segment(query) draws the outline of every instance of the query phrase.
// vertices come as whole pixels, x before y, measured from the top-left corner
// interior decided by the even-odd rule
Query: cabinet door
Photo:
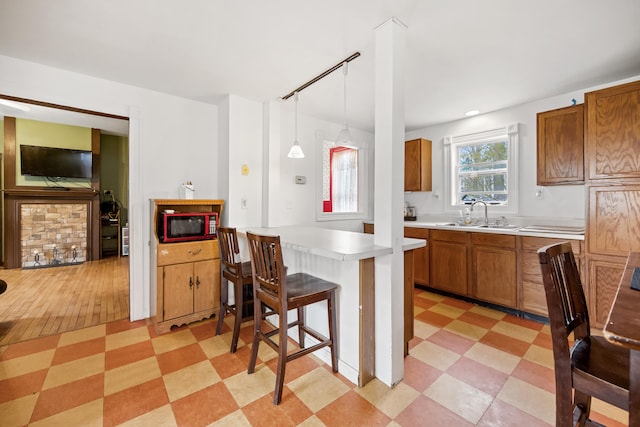
[[[471,250],[472,261],[471,286],[473,296],[484,301],[495,303],[503,306],[516,308],[517,302],[516,250],[504,249],[493,247],[473,246]]]
[[[435,288],[461,295],[467,295],[467,265],[466,244],[455,243],[442,241],[437,241],[431,240],[430,258],[431,278],[430,285]]]
[[[608,257],[604,258],[590,257],[588,262],[589,275],[588,288],[584,290],[589,296],[589,313],[591,326],[599,328],[604,326],[607,320],[609,312],[617,291],[619,283],[623,274],[626,261],[626,257]]]
[[[194,284],[194,301],[193,299],[194,312],[204,311],[219,305],[220,277],[219,262],[216,260],[207,260],[193,263]]]
[[[589,179],[593,180],[614,178],[621,179],[640,179],[640,81],[591,92],[585,94],[587,141],[587,158]]]
[[[164,290],[163,294],[164,298],[163,304],[164,310],[164,320],[172,319],[193,313],[193,263],[185,263],[164,266]]]
[[[428,244],[429,229],[419,228],[405,227],[405,237],[421,239],[427,240],[427,244],[425,247],[419,248],[413,251],[414,267],[414,279],[415,283],[427,286],[429,285],[429,242]]]
[[[589,188],[589,212],[587,241],[589,253],[605,255],[627,256],[629,251],[640,251],[640,185],[628,185],[626,186],[609,186],[603,187],[593,186]]]
[[[525,236],[521,238],[521,248],[519,277],[520,291],[520,299],[521,303],[519,309],[531,313],[548,317],[548,311],[543,281],[537,250],[545,246],[562,242],[568,240],[560,239]],[[578,240],[570,240],[575,258],[580,272],[581,280],[584,287],[586,279],[586,276],[583,270],[582,242]],[[589,294],[585,292],[587,299],[589,299]]]
[[[431,141],[421,138],[405,142],[405,183],[404,187],[405,191],[432,191],[431,150]]]
[[[583,121],[584,113],[583,104],[573,106],[537,114],[537,185],[580,184],[584,183],[584,140]]]

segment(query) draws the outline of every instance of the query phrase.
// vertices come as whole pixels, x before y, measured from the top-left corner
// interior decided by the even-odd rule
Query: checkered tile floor
[[[221,336],[215,336],[215,322],[203,321],[157,336],[146,322],[119,321],[0,348],[0,426],[205,426],[209,425],[232,426],[474,426],[548,426],[554,423],[554,386],[551,344],[548,326],[443,296],[415,290],[415,337],[410,344],[410,354],[405,360],[405,379],[392,389],[376,380],[359,389],[311,354],[288,364],[283,401],[278,407],[272,405],[276,354],[264,344],[260,346],[259,363],[253,375],[246,375],[252,324],[244,324],[237,353],[229,354],[230,321]],[[627,425],[627,413],[595,400],[591,417],[609,426]]]

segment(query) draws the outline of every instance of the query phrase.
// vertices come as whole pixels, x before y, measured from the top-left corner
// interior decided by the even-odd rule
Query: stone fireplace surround
[[[99,259],[99,194],[92,190],[19,190],[5,192],[5,268],[42,267],[53,265],[71,264]],[[35,253],[38,252],[37,263]],[[74,258],[74,245],[76,254]]]
[[[21,260],[21,267],[45,267],[85,262],[87,253],[87,203],[71,203],[22,203],[20,208]]]

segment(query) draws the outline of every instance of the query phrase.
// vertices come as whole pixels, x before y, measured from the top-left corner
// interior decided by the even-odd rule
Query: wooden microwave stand
[[[219,309],[220,277],[220,259],[217,239],[171,243],[160,243],[157,233],[157,223],[163,211],[169,209],[179,212],[217,212],[220,219],[224,202],[222,200],[172,199],[151,199],[151,283],[156,283],[155,294],[151,296],[151,305],[152,321],[158,334],[168,332],[173,325],[178,326],[211,317],[217,315]]]

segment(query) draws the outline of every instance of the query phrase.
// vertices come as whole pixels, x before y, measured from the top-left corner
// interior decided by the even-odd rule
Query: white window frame
[[[501,215],[516,215],[518,211],[518,148],[519,124],[516,123],[464,135],[448,136],[443,138],[444,154],[446,198],[445,209],[448,213],[459,211],[468,205],[457,203],[456,187],[457,177],[457,168],[455,164],[455,150],[458,145],[465,145],[478,144],[506,139],[508,144],[507,174],[508,178],[507,184],[508,200],[507,204],[501,205],[489,205],[488,209]]]
[[[323,212],[323,162],[324,146],[333,144],[333,141],[327,138],[322,131],[316,131],[316,158],[318,159],[316,163],[316,198],[316,221],[330,221],[345,220],[366,219],[368,206],[368,169],[370,150],[366,147],[357,147],[358,151],[358,208],[357,212]]]

